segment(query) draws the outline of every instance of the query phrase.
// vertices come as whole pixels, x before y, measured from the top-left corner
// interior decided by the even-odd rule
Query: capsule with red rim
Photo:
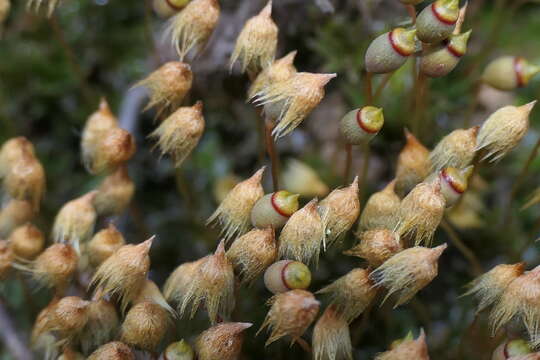
[[[366,52],[365,59],[366,72],[379,74],[392,72],[396,70],[404,64],[409,56],[413,54],[416,48],[416,43],[415,39],[416,29],[412,29],[396,28],[389,32],[382,34],[372,41]]]
[[[264,275],[264,282],[267,289],[273,293],[276,294],[295,289],[307,289],[311,282],[311,273],[308,267],[301,262],[292,260],[281,260],[270,266],[266,271]]]
[[[467,43],[471,33],[471,29],[469,31],[461,34],[451,35],[448,39],[437,45],[425,47],[420,62],[420,71],[429,77],[435,78],[444,76],[451,72],[456,67],[460,60],[465,54],[467,49]]]
[[[174,15],[183,9],[191,0],[153,0],[153,3],[152,3],[154,11],[159,17],[164,18],[168,18]]]
[[[526,340],[520,339],[515,339],[511,340],[507,339],[497,347],[492,356],[491,360],[504,360],[512,358],[518,356],[525,355],[529,354],[533,352]]]
[[[447,167],[439,171],[436,176],[434,175],[429,178],[432,180],[438,179],[441,185],[441,193],[445,199],[447,208],[456,204],[468,187],[468,180],[472,173],[474,168],[472,165],[462,169],[458,169],[453,167]]]
[[[293,194],[285,190],[281,190],[273,193],[267,194],[258,200],[253,207],[251,213],[251,221],[253,226],[259,228],[264,228],[270,226],[274,227],[275,229],[280,228],[284,225],[292,214],[297,211],[299,206],[298,201],[299,194]]]
[[[416,35],[421,42],[428,43],[438,43],[448,38],[452,33],[456,25],[459,15],[459,0],[437,0],[422,10],[418,16],[416,23],[417,33]]]
[[[525,58],[517,56],[502,56],[492,61],[486,68],[482,76],[483,82],[498,90],[509,91],[521,87],[525,87],[536,74],[540,73],[540,66],[529,63]]]
[[[366,106],[348,112],[342,119],[340,123],[340,130],[342,135],[350,145],[359,145],[370,141],[381,129],[384,123],[383,109],[371,106]]]

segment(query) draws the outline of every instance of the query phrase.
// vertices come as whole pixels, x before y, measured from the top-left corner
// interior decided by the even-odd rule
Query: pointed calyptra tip
[[[395,185],[396,181],[394,178],[392,181],[387,184],[383,190],[383,191],[388,192],[395,192]]]
[[[261,180],[263,175],[266,168],[266,166],[262,166],[252,177],[252,179],[256,180],[258,183]]]
[[[524,112],[528,115],[531,112],[538,100],[535,100],[519,107],[520,110]]]
[[[99,105],[99,111],[108,115],[112,115],[112,112],[108,103],[105,97],[101,97]]]
[[[328,74],[317,74],[320,82],[320,85],[323,86],[327,84],[330,80],[338,76],[337,75],[336,73],[330,73]]]
[[[443,244],[438,246],[430,250],[432,250],[433,259],[435,260],[439,258],[446,249],[447,248],[447,244],[445,243]]]
[[[309,309],[320,306],[320,302],[314,298],[312,297],[307,297],[303,299],[303,302],[302,307],[305,309]]]
[[[240,331],[242,331],[247,329],[251,327],[252,327],[253,324],[251,323],[246,322],[244,323],[238,323],[238,325],[240,329]]]
[[[263,16],[270,17],[272,12],[272,0],[270,0],[267,4],[261,11],[259,14],[261,16]]]
[[[359,178],[360,177],[356,176],[350,186],[352,188],[356,190],[357,191],[358,191],[359,179]]]
[[[314,198],[307,204],[305,206],[306,209],[316,211],[318,207],[318,199],[316,198]]]
[[[214,255],[219,256],[224,256],[225,254],[225,239],[222,239],[219,243],[217,247],[215,253],[214,251]]]
[[[467,44],[472,31],[472,30],[467,31],[467,32],[450,36],[450,40],[448,44],[448,46],[456,56],[464,56],[467,50]]]
[[[138,244],[137,247],[139,247],[145,251],[147,253],[148,253],[151,247],[153,242],[156,237],[156,235],[154,235],[147,240],[142,243]]]
[[[469,132],[470,130],[475,137],[478,135],[478,134],[480,127],[481,126],[478,125],[474,126],[468,129]]]
[[[196,111],[202,112],[203,108],[203,101],[199,100],[193,105],[193,109],[198,110]]]
[[[281,59],[284,63],[288,64],[292,64],[293,63],[296,56],[298,52],[297,50],[294,50],[290,52],[285,56]]]

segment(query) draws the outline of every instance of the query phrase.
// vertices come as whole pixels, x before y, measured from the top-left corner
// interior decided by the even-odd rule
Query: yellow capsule
[[[301,262],[290,260],[281,260],[271,265],[266,271],[264,275],[264,282],[267,289],[275,294],[281,293],[295,289],[307,289],[311,282],[311,273],[308,267]]]
[[[501,360],[514,359],[514,357],[517,359],[522,359],[521,355],[531,354],[533,351],[530,346],[525,340],[521,339],[507,339],[498,346],[493,353],[491,360]],[[524,359],[531,360],[535,360],[525,357]]]
[[[186,341],[182,339],[182,340],[169,344],[163,353],[164,360],[194,360],[195,354],[192,348]]]

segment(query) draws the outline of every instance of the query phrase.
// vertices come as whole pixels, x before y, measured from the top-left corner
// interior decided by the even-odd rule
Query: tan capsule
[[[532,64],[522,57],[510,56],[502,56],[489,63],[482,75],[482,81],[490,86],[499,90],[508,91],[513,90],[517,88],[526,86],[534,76],[540,72],[540,67]]]
[[[362,313],[376,296],[377,291],[369,277],[369,271],[365,269],[357,268],[351,271],[317,292],[317,294],[328,294],[332,305],[335,306],[336,311],[348,322],[350,323]]]
[[[384,189],[371,195],[364,207],[360,217],[359,226],[359,230],[392,229],[395,227],[397,220],[396,214],[401,201],[395,192],[395,180],[387,185]]]
[[[121,215],[128,207],[133,197],[135,190],[135,185],[129,176],[127,166],[123,165],[118,167],[115,171],[104,179],[98,188],[93,202],[97,213],[101,216]]]
[[[290,133],[307,117],[322,100],[325,95],[324,87],[329,81],[337,76],[336,74],[324,74],[301,72],[296,72],[289,78],[285,80],[269,84],[260,91],[256,95],[253,99],[256,105],[264,105],[266,114],[273,119],[279,121],[272,131],[272,135],[277,139]]]
[[[144,86],[150,91],[150,99],[144,110],[146,110],[154,107],[158,108],[159,113],[168,109],[176,110],[181,104],[183,99],[192,87],[193,75],[189,64],[177,61],[171,61],[164,64],[144,79],[138,82],[135,86]],[[171,0],[160,0],[163,1],[173,1]]]
[[[220,235],[223,235],[224,239],[229,240],[237,236],[243,235],[249,230],[251,223],[250,215],[255,204],[264,195],[264,191],[262,187],[261,182],[265,167],[263,167],[256,172],[250,178],[243,181],[236,185],[227,195],[215,211],[206,222],[207,225],[213,222],[218,222],[222,229]]]
[[[52,288],[56,288],[57,292],[63,291],[68,285],[77,268],[79,258],[76,252],[72,246],[68,244],[53,244],[44,250],[29,266],[30,271],[34,279],[39,283],[44,286]]]
[[[91,301],[88,307],[88,320],[82,331],[82,335],[80,336],[81,346],[85,354],[90,353],[95,350],[100,346],[114,339],[120,326],[120,320],[114,305],[110,302],[102,298]]]
[[[176,14],[184,8],[191,0],[152,0],[152,4],[154,12],[161,18],[168,18]]]
[[[491,360],[499,360],[516,359],[513,357],[516,357],[529,354],[533,351],[529,345],[526,340],[520,339],[512,339],[514,340],[507,339],[498,346],[493,353]]]
[[[200,53],[206,45],[218,22],[220,14],[220,6],[218,0],[192,0],[185,8],[171,19],[168,26],[167,31],[171,35],[172,44],[175,48],[181,62],[189,52],[194,48],[196,54]]]
[[[0,214],[0,238],[4,238],[8,237],[13,230],[18,227],[23,225],[34,218],[35,212],[30,201],[22,200],[10,199],[6,205],[1,209]]]
[[[8,273],[11,268],[12,264],[14,260],[14,254],[10,245],[6,240],[0,240],[0,279],[4,279]]]
[[[429,246],[433,238],[434,234],[442,219],[446,205],[446,201],[441,191],[441,184],[439,180],[432,182],[423,182],[417,185],[401,202],[398,212],[398,222],[396,228],[396,232],[405,238],[409,238],[416,246],[423,242]]]
[[[15,229],[11,234],[9,238],[10,246],[13,251],[14,255],[21,259],[28,260],[33,260],[44,249],[45,239],[43,233],[36,227],[30,223],[28,223]]]
[[[56,360],[84,360],[86,359],[81,353],[73,351],[73,350],[67,347],[65,347],[63,351],[63,354]]]
[[[233,266],[226,256],[223,239],[218,246],[214,254],[204,258],[196,268],[184,294],[179,309],[179,315],[184,315],[189,305],[191,305],[190,315],[191,319],[195,314],[201,304],[204,303],[209,318],[212,324],[217,323],[218,317],[228,319],[235,305],[234,291],[235,279]]]
[[[93,201],[97,193],[96,191],[92,191],[84,195],[68,202],[62,207],[56,216],[52,231],[53,240],[58,243],[68,243],[72,245],[78,253],[80,250],[80,244],[89,240],[92,235],[97,217],[95,209],[93,205]]]
[[[48,305],[39,312],[34,322],[32,329],[30,340],[31,345],[33,349],[39,350],[46,354],[51,354],[53,357],[57,352],[57,345],[56,347],[57,340],[54,335],[47,331],[47,324],[50,312],[53,308],[60,298],[54,297]]]
[[[34,147],[30,141],[26,138],[21,136],[22,137],[15,137],[8,140],[4,143],[0,149],[0,178],[4,177],[12,166],[15,163],[21,160],[24,156],[28,156],[35,157],[35,151]]]
[[[295,212],[289,219],[283,228],[279,237],[279,257],[282,258],[297,260],[307,264],[313,263],[317,266],[321,249],[323,247],[325,239],[325,228],[318,210],[318,203],[317,199],[313,199],[301,209]]]
[[[1,0],[0,3],[0,26],[2,25],[8,16],[11,8],[11,4],[10,0]],[[0,36],[2,31],[2,30],[0,27]]]
[[[356,177],[349,187],[334,189],[329,195],[320,202],[319,209],[326,231],[326,244],[330,246],[349,230],[357,219],[360,212],[360,204],[358,196],[358,177]]]
[[[292,343],[296,342],[299,337],[301,337],[314,320],[319,310],[320,303],[315,298],[312,293],[304,290],[297,289],[274,295],[269,301],[271,307],[262,325],[257,334],[267,327],[271,333],[265,344],[267,346],[284,336],[288,336],[292,338]]]
[[[96,233],[88,244],[87,251],[91,266],[97,267],[113,254],[120,248],[126,244],[123,236],[117,229],[115,225],[111,222],[108,227]]]
[[[359,145],[366,143],[372,139],[381,129],[384,123],[383,109],[370,106],[364,106],[366,107],[356,109],[349,112],[340,120],[340,127],[341,135],[345,138],[348,144]]]
[[[421,11],[416,20],[417,36],[420,41],[427,43],[438,43],[448,38],[453,32],[459,17],[459,0],[437,0]]]
[[[315,170],[308,165],[296,159],[290,159],[288,162],[284,172],[282,174],[283,187],[289,190],[290,192],[299,194],[304,197],[310,198],[312,197],[325,196],[329,191],[328,187],[319,176]]]
[[[415,296],[415,294],[429,284],[438,275],[438,259],[448,245],[444,244],[431,249],[423,247],[413,247],[402,251],[394,255],[371,273],[369,278],[378,286],[382,286],[386,288],[388,292],[384,300],[385,301],[394,293],[398,296],[394,308],[407,302]]]
[[[277,229],[283,227],[287,221],[298,209],[298,194],[293,194],[285,190],[281,190],[270,194],[267,194],[260,198],[254,205],[251,211],[251,222],[254,227],[263,228],[271,226]]]
[[[307,289],[311,283],[311,273],[308,267],[301,262],[290,260],[281,260],[271,265],[266,271],[264,275],[264,282],[267,289],[275,294],[282,293],[290,290],[299,289]]]
[[[126,162],[134,155],[136,148],[134,137],[126,130],[118,127],[114,127],[104,134],[102,138],[91,157],[86,165],[89,172],[93,174],[96,174],[113,171]]]
[[[229,323],[225,322],[216,325],[206,330],[197,337],[194,347],[198,360],[235,360],[239,358],[244,337],[244,331],[253,325],[250,323],[242,323],[238,322],[234,323]]]
[[[114,341],[101,346],[89,356],[87,360],[135,360],[135,355],[129,346],[123,343],[118,341]]]
[[[143,286],[136,297],[132,302],[132,306],[144,302],[150,302],[158,305],[169,312],[173,317],[176,316],[174,309],[168,304],[161,292],[157,286],[153,281],[146,279]]]
[[[189,286],[190,286],[199,265],[206,260],[207,256],[196,261],[184,263],[178,266],[170,275],[163,288],[164,297],[170,302],[174,302],[180,306],[183,302]]]
[[[446,207],[451,207],[457,203],[467,189],[468,187],[468,181],[473,171],[474,167],[472,165],[462,169],[457,169],[452,167],[448,167],[441,170],[436,174],[429,178],[432,181],[439,180],[441,193],[445,199]]]
[[[246,22],[239,35],[236,41],[235,47],[230,60],[230,67],[232,68],[236,61],[240,61],[242,72],[248,71],[252,74],[257,74],[262,70],[270,65],[274,61],[278,39],[278,28],[271,17],[272,5],[272,1],[270,0],[267,5],[263,8],[259,14],[251,18]]]
[[[512,321],[515,321],[524,325],[530,339],[531,347],[536,348],[540,343],[540,323],[537,321],[540,316],[540,266],[523,274],[511,281],[494,304],[490,314],[490,323],[493,335],[502,327]]]
[[[136,245],[132,244],[125,245],[120,248],[100,265],[93,277],[91,283],[95,288],[94,293],[100,292],[111,295],[117,295],[121,304],[122,310],[125,310],[129,302],[137,296],[144,285],[150,266],[149,252],[154,238],[153,237],[144,242]]]
[[[195,354],[191,346],[186,341],[182,339],[182,340],[169,344],[163,353],[163,360],[195,360]]]
[[[36,157],[25,152],[18,160],[12,162],[4,176],[2,185],[5,192],[12,198],[20,200],[28,200],[32,205],[34,210],[38,210],[44,194],[46,185],[45,172],[43,166]]]
[[[353,360],[351,338],[347,321],[336,311],[334,306],[330,305],[316,323],[313,331],[312,342],[313,346],[314,360],[337,359],[346,359]]]
[[[129,310],[121,327],[120,336],[121,341],[129,345],[146,351],[155,352],[157,348],[167,333],[172,322],[168,312],[159,305],[151,302],[143,302],[135,305]]]
[[[196,104],[190,107],[180,107],[159,125],[155,131],[151,133],[150,137],[157,139],[157,145],[163,155],[167,154],[170,155],[175,166],[179,167],[190,154],[197,145],[205,129],[205,120],[202,112],[203,108],[203,103],[199,100]]]
[[[59,340],[72,339],[79,335],[87,323],[88,319],[88,310],[89,302],[82,299],[76,296],[68,296],[61,299],[53,305],[47,313],[47,318],[43,330],[45,332],[50,332],[52,331],[58,334]]]
[[[425,47],[420,60],[420,71],[429,77],[436,78],[445,76],[451,72],[458,64],[460,60],[465,54],[467,50],[467,43],[471,33],[471,29],[470,31],[460,34],[451,34],[447,40],[440,44]]]
[[[262,229],[254,229],[235,240],[229,249],[226,254],[228,258],[236,270],[237,274],[241,276],[242,282],[249,283],[253,281],[273,263],[277,259],[278,251],[273,228],[269,227]]]
[[[297,71],[293,63],[296,55],[298,51],[292,51],[285,56],[275,61],[261,71],[251,85],[248,91],[248,100],[253,99],[258,93],[271,84],[287,80],[293,76]]]
[[[525,135],[529,127],[529,116],[537,101],[536,100],[518,107],[512,106],[506,106],[491,114],[487,120],[485,120],[480,129],[478,134],[476,151],[482,150],[486,153],[481,160],[484,160],[489,158],[491,162],[497,161],[518,145],[518,144]]]
[[[429,158],[429,150],[417,140],[415,136],[407,130],[405,130],[406,144],[399,154],[396,171],[395,183],[395,192],[401,197],[403,197],[419,183],[425,179],[429,174],[431,166]]]
[[[476,143],[479,126],[475,126],[468,129],[458,129],[453,131],[441,139],[430,153],[429,158],[432,165],[432,170],[437,171],[447,167],[464,168],[470,165],[474,159],[476,148]]]
[[[382,34],[372,41],[367,50],[365,56],[365,67],[367,72],[376,74],[389,73],[398,69],[405,63],[409,56],[413,54],[416,48],[416,29],[395,28],[392,31]]]
[[[430,359],[426,342],[425,332],[422,329],[419,336],[416,340],[407,338],[400,342],[396,345],[391,348],[391,350],[378,354],[375,358],[375,360],[402,360],[407,359],[424,360],[428,360]]]
[[[511,282],[523,274],[525,265],[524,263],[519,263],[515,264],[501,264],[496,266],[492,269],[474,280],[469,286],[469,290],[463,295],[473,295],[479,302],[477,313],[479,313],[500,300],[503,293]]]
[[[370,230],[360,233],[358,236],[360,243],[352,248],[344,252],[345,255],[360,257],[366,260],[372,268],[376,268],[379,266],[395,254],[403,250],[403,246],[399,234],[387,229],[378,229],[374,230]]]

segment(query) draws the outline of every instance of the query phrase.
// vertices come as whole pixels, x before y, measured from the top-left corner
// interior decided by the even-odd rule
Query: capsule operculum
[[[447,25],[454,25],[457,21],[459,17],[459,0],[441,0],[435,2],[431,5],[431,9],[436,19],[443,23]]]
[[[388,33],[389,41],[395,51],[400,55],[404,57],[407,57],[414,53],[416,47],[415,42],[416,29],[412,29],[396,28]]]

